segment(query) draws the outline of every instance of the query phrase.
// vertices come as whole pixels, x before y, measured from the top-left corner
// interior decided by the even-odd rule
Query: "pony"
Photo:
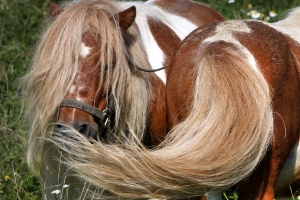
[[[205,5],[188,0],[152,0],[144,3],[138,2],[115,2],[107,0],[79,0],[65,3],[59,6],[51,2],[49,27],[44,32],[37,47],[35,56],[29,71],[23,80],[24,103],[26,107],[31,126],[27,156],[28,165],[34,172],[41,174],[44,185],[45,200],[53,198],[52,191],[60,189],[69,184],[68,192],[61,195],[73,199],[83,194],[74,190],[83,186],[83,182],[76,183],[77,177],[73,177],[71,171],[64,163],[65,155],[58,150],[48,141],[54,136],[53,132],[63,133],[66,126],[88,138],[92,138],[101,142],[126,148],[129,144],[151,148],[157,145],[167,134],[165,87],[168,70],[163,66],[169,66],[172,57],[183,39],[192,31],[198,27],[205,24],[225,20],[218,12]],[[70,137],[76,139],[70,132]]]
[[[182,132],[191,130],[194,135],[199,134],[205,129],[206,134],[201,136],[202,141],[209,143],[217,149],[212,156],[219,160],[221,155],[228,151],[237,155],[224,162],[220,160],[226,170],[228,166],[240,161],[230,159],[236,158],[241,160],[247,158],[244,153],[254,153],[252,148],[246,147],[245,141],[249,141],[258,135],[257,139],[266,141],[259,149],[267,152],[262,160],[247,177],[236,183],[236,189],[240,199],[252,200],[258,199],[270,200],[276,197],[291,197],[291,191],[295,192],[299,187],[299,155],[300,107],[300,97],[299,93],[300,85],[299,73],[300,67],[300,22],[300,8],[295,8],[284,20],[274,23],[267,23],[250,20],[241,20],[221,22],[203,26],[191,33],[183,42],[173,59],[169,69],[166,92],[168,119],[172,128],[176,129],[180,126],[185,126]],[[236,127],[238,131],[236,135],[231,134]],[[257,131],[261,134],[259,135],[252,134]],[[211,128],[215,133],[209,132]],[[222,199],[220,194],[217,199]]]
[[[274,194],[282,196],[289,189],[294,191],[299,183],[299,159],[297,158],[300,126],[300,80],[299,76],[300,62],[300,8],[296,8],[284,19],[275,23],[268,23],[252,20],[242,20],[217,22],[199,27],[186,37],[176,52],[169,65],[165,90],[168,134],[161,143],[149,149],[139,143],[128,140],[121,144],[100,142],[84,136],[76,130],[64,129],[59,133],[51,135],[50,139],[55,146],[63,152],[65,166],[71,168],[72,172],[92,186],[99,189],[90,194],[102,198],[149,199],[154,198],[186,198],[204,194],[211,191],[220,191],[233,186],[237,188],[239,199],[255,199],[274,200]]]

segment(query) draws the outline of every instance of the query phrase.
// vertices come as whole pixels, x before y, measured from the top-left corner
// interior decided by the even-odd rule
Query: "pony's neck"
[[[182,39],[186,36],[197,27],[197,26],[185,19],[176,15],[167,13],[159,7],[155,5],[151,1],[146,3],[121,3],[120,5],[125,8],[132,5],[136,6],[137,10],[137,15],[135,21],[139,30],[141,38],[143,42],[144,49],[147,55],[149,63],[152,69],[156,69],[164,67],[169,66],[171,58],[178,47]],[[166,84],[166,70],[156,71],[155,74]],[[171,38],[167,40],[166,38]]]

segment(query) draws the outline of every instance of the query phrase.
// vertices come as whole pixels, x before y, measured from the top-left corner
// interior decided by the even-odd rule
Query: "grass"
[[[49,2],[41,0],[0,0],[0,91],[0,180],[0,199],[7,200],[14,199],[25,200],[33,199],[31,200],[41,199],[41,186],[39,182],[28,170],[25,159],[26,137],[28,127],[22,123],[23,118],[21,114],[21,103],[19,98],[19,78],[23,76],[32,58],[32,50],[36,40],[39,26],[46,15],[47,6]]]
[[[24,75],[29,65],[33,55],[33,49],[34,45],[37,41],[40,26],[47,15],[49,0],[0,0],[0,200],[9,200],[13,199],[24,200],[31,200],[42,199],[42,187],[38,180],[28,170],[25,159],[26,140],[28,127],[22,122],[23,118],[21,111],[21,103],[19,97],[19,78]],[[259,18],[260,20],[276,21],[281,14],[286,10],[300,5],[299,0],[255,0],[251,1],[245,0],[237,0],[233,3],[228,3],[228,0],[204,0],[200,2],[206,3],[216,9],[228,19],[233,19],[252,18],[246,14],[255,11],[261,14]],[[237,199],[236,194],[230,195],[225,194],[223,199]],[[274,10],[277,16],[268,18],[269,12]]]

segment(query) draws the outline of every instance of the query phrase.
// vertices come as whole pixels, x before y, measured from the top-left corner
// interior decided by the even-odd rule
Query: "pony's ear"
[[[63,9],[57,4],[53,2],[50,2],[49,15],[51,19],[56,19],[63,11]]]
[[[124,11],[121,12],[117,14],[119,19],[119,25],[121,29],[122,32],[125,32],[133,23],[135,19],[136,15],[136,8],[137,7],[133,6],[129,8]]]

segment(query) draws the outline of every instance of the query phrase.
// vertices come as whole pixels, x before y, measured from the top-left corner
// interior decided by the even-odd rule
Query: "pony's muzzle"
[[[79,120],[79,122],[75,122],[71,124],[67,124],[61,121],[59,121],[55,126],[55,132],[59,132],[60,133],[62,129],[67,128],[67,126],[70,126],[77,131],[83,135],[87,137],[90,137],[90,131],[91,129],[89,123],[84,121],[80,122]]]

